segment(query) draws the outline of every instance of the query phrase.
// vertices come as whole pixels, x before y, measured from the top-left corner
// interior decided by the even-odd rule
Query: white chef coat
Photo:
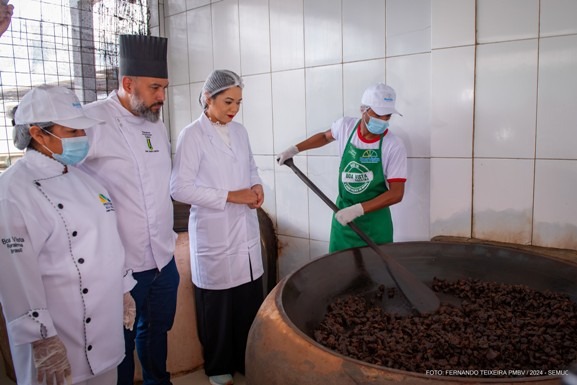
[[[134,272],[140,272],[166,266],[172,259],[177,235],[173,230],[173,207],[169,189],[171,166],[171,149],[165,125],[160,121],[153,123],[133,114],[122,106],[114,90],[107,99],[87,104],[83,109],[88,116],[106,122],[86,130],[90,145],[89,154],[79,167],[94,177],[107,188],[111,195],[117,211],[120,235],[126,250],[126,266]]]
[[[57,334],[66,347],[68,359],[71,365],[73,384],[116,367],[124,358],[123,317],[123,297],[124,249],[117,231],[115,208],[105,188],[85,173],[72,167],[65,173],[62,164],[34,150],[28,150],[22,158],[0,175],[0,301],[3,307],[18,384],[36,384],[36,370],[33,364],[31,342]]]
[[[257,184],[262,184],[251,150],[247,131],[241,124],[234,122],[229,123],[230,146],[227,146],[203,112],[200,118],[184,128],[179,135],[171,179],[171,194],[175,200],[191,205],[188,228],[189,232],[192,281],[199,288],[220,290],[238,286],[258,278],[263,274],[258,218],[256,210],[250,208],[245,204],[226,203],[228,192],[249,188]]]

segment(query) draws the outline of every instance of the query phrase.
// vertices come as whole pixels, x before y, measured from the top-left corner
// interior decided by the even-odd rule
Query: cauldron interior
[[[577,265],[521,250],[487,245],[437,242],[408,242],[388,244],[381,246],[382,250],[395,258],[410,271],[427,284],[431,283],[434,277],[452,280],[463,278],[473,278],[508,284],[523,284],[540,291],[549,290],[568,294],[572,300],[577,302]],[[295,327],[310,337],[313,331],[325,315],[327,306],[334,298],[344,294],[373,291],[382,283],[388,288],[394,286],[394,282],[389,275],[382,259],[371,248],[358,248],[331,254],[310,263],[289,276],[282,292],[282,303],[281,308]]]

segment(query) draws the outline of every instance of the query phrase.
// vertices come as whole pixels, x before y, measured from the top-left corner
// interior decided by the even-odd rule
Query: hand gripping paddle
[[[439,308],[440,304],[439,299],[435,293],[414,275],[405,268],[394,258],[386,254],[362,231],[351,221],[347,225],[380,256],[385,262],[389,273],[398,287],[408,300],[420,314],[426,314],[435,312]],[[294,163],[292,159],[288,159],[283,163],[291,168],[300,179],[336,213],[339,209],[319,188],[310,181]]]

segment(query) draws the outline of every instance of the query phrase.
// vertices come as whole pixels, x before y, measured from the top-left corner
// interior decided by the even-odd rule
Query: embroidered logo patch
[[[1,242],[3,246],[7,247],[10,252],[10,254],[15,254],[22,253],[25,244],[25,240],[23,237],[17,236],[10,236],[6,238],[1,238]]]
[[[159,152],[159,150],[154,149],[151,139],[152,137],[152,133],[146,131],[142,131],[142,135],[145,137],[146,141],[146,148],[145,152],[151,153],[152,152]]]
[[[99,194],[99,198],[106,210],[106,212],[115,211],[112,203],[110,199],[104,195],[103,194]]]
[[[354,194],[359,194],[367,189],[374,178],[373,172],[371,171],[365,166],[355,161],[351,161],[346,166],[341,174],[341,181],[344,187],[349,193]]]
[[[365,164],[370,163],[372,163],[371,164],[380,162],[380,158],[377,151],[373,150],[365,150],[359,159],[360,162]]]

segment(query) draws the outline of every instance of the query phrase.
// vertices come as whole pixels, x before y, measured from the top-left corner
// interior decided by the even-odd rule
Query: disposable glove
[[[364,214],[364,210],[360,202],[356,204],[348,207],[347,207],[338,211],[335,216],[339,223],[344,226],[358,217]]]
[[[123,323],[125,328],[132,331],[134,326],[136,314],[136,306],[135,301],[129,292],[125,292],[123,300]]]
[[[292,158],[299,153],[299,151],[295,144],[284,151],[280,153],[277,157],[277,161],[279,165],[283,165],[286,160]]]
[[[34,365],[37,370],[37,377],[38,383],[43,383],[45,378],[47,385],[64,385],[71,384],[71,368],[67,358],[66,349],[64,345],[61,341],[58,336],[54,336],[48,338],[32,342],[33,358]]]

